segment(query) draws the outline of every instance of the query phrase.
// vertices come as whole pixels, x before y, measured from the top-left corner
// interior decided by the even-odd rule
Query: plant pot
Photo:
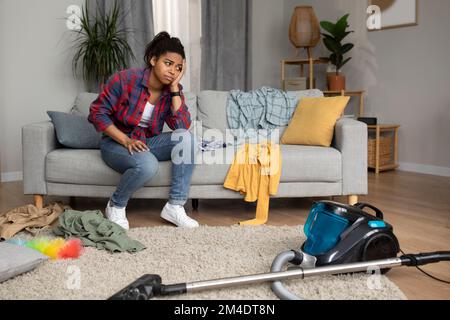
[[[328,75],[327,77],[328,85],[328,89],[331,91],[341,91],[346,89],[345,76],[341,75],[337,75],[333,74],[334,75]]]

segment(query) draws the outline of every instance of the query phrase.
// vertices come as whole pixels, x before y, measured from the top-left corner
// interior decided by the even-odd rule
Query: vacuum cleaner
[[[147,300],[153,297],[198,292],[204,290],[218,289],[235,286],[266,282],[272,282],[271,289],[281,300],[297,300],[303,299],[288,291],[282,284],[281,280],[295,279],[315,276],[345,274],[377,269],[384,273],[388,272],[391,268],[403,266],[417,266],[444,261],[450,261],[450,251],[413,254],[407,254],[397,257],[400,250],[399,242],[393,232],[393,227],[383,220],[383,214],[381,210],[367,203],[358,203],[354,205],[347,205],[331,201],[318,201],[313,204],[304,227],[306,240],[298,250],[291,250],[280,253],[273,261],[270,273],[266,273],[217,279],[187,283],[169,284],[163,284],[160,275],[150,274],[144,275],[109,298],[111,300]],[[367,213],[367,208],[371,209],[374,213]],[[289,262],[291,267],[285,268]]]

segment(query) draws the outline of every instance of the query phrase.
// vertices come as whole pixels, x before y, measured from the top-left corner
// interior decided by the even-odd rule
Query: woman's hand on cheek
[[[171,83],[170,87],[172,92],[176,92],[179,91],[179,86],[178,86],[180,81],[185,73],[186,69],[186,62],[187,61],[183,60],[183,64],[182,69],[180,73],[176,79]]]

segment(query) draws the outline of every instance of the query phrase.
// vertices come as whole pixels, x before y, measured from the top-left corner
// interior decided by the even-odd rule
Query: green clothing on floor
[[[63,214],[59,216],[58,224],[52,231],[57,235],[65,238],[74,237],[78,238],[82,241],[84,246],[91,246],[100,249],[104,249],[113,252],[137,252],[145,249],[145,246],[141,243],[128,237],[125,229],[104,217],[101,211],[97,210],[93,211],[84,211],[66,210]]]

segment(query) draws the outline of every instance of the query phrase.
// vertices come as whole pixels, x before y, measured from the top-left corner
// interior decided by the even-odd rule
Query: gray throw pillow
[[[16,276],[23,273],[33,270],[37,266],[44,261],[48,260],[48,257],[44,255],[38,251],[24,246],[16,245],[8,243],[0,243],[0,283]]]
[[[61,112],[53,111],[47,111],[47,113],[51,119],[54,125],[58,142],[64,146],[79,149],[98,149],[100,144],[101,137],[101,133],[98,133],[93,125],[88,121],[87,116],[83,116]]]

